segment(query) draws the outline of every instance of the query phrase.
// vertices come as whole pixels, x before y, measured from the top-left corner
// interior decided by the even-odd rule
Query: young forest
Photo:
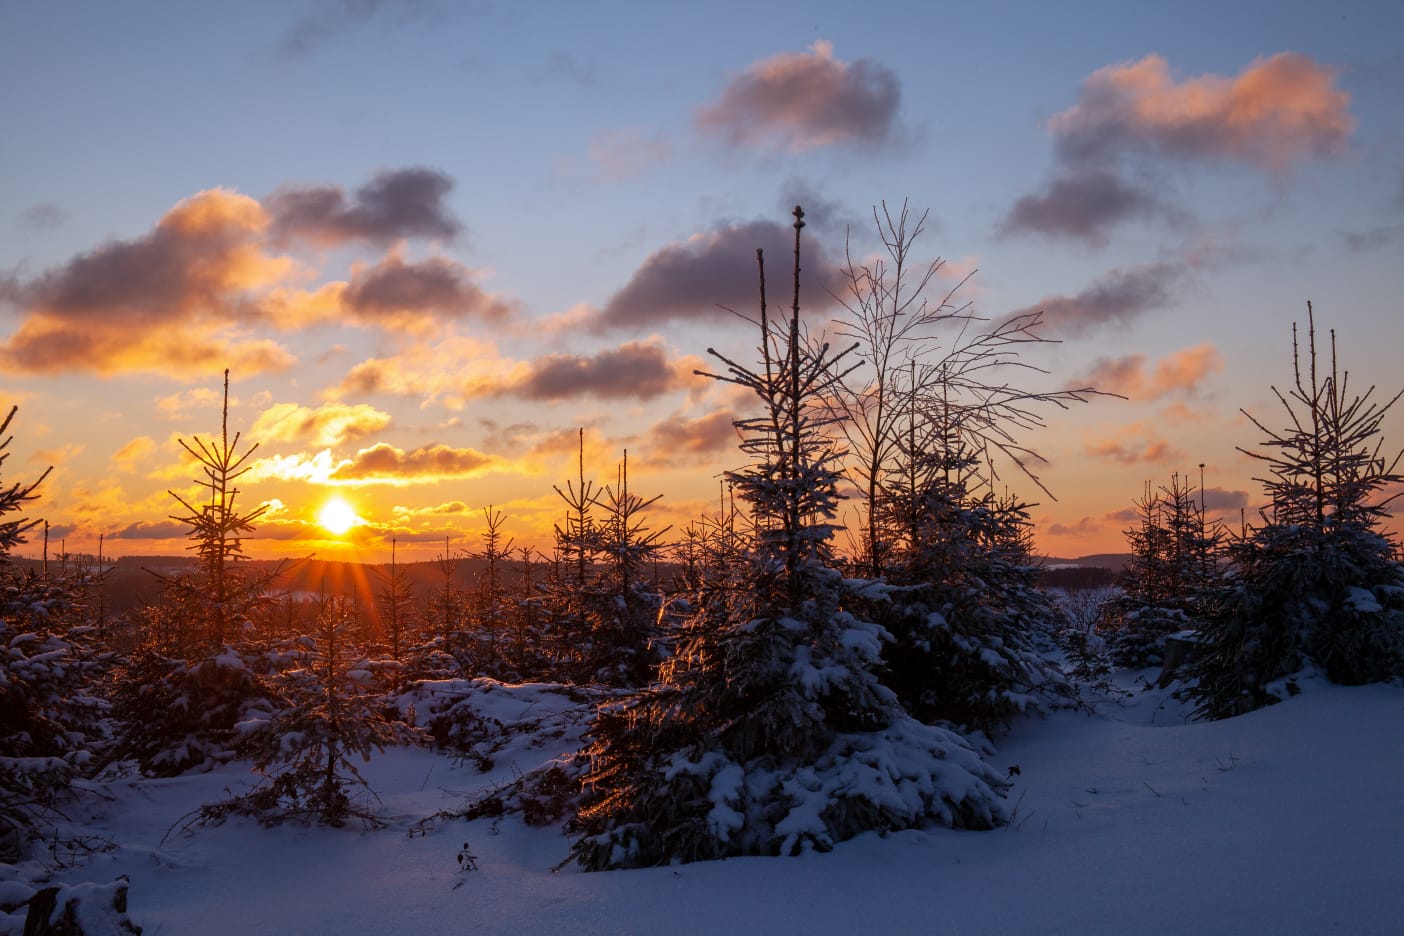
[[[802,315],[807,295],[805,212],[794,209],[792,255],[755,254],[756,302],[735,312],[753,327],[754,346],[709,348],[704,377],[735,386],[751,401],[713,511],[678,529],[650,522],[658,497],[631,486],[628,451],[614,465],[588,465],[582,437],[576,475],[555,484],[562,513],[549,552],[514,545],[510,514],[484,504],[485,535],[418,568],[394,560],[375,576],[372,608],[304,581],[307,559],[271,564],[244,557],[266,508],[239,490],[257,441],[228,430],[228,372],[224,377],[225,422],[180,439],[198,469],[199,499],[172,494],[171,515],[185,527],[193,563],[148,572],[154,600],[116,614],[103,603],[108,564],[86,561],[19,562],[15,550],[35,539],[45,477],[19,477],[0,455],[0,575],[0,933],[139,933],[199,918],[184,866],[230,835],[247,863],[313,836],[322,856],[376,842],[398,854],[451,846],[452,883],[418,900],[424,912],[498,874],[489,837],[550,830],[534,867],[568,873],[662,867],[687,876],[694,863],[747,858],[759,869],[950,828],[967,843],[1049,822],[1021,798],[1037,771],[1032,754],[1010,764],[1005,754],[1058,740],[1065,719],[1150,703],[1192,725],[1247,718],[1320,685],[1395,684],[1404,673],[1404,566],[1385,521],[1404,480],[1381,426],[1396,397],[1358,388],[1310,304],[1292,333],[1268,336],[1282,363],[1276,411],[1249,412],[1240,451],[1256,461],[1264,509],[1222,523],[1205,509],[1202,474],[1148,480],[1125,535],[1130,560],[1110,586],[1054,588],[1032,543],[1031,503],[1010,491],[1043,492],[1027,433],[1099,394],[1096,387],[1037,392],[1024,352],[1043,341],[1039,312],[986,322],[937,286],[936,269],[913,254],[927,220],[903,208],[873,212],[885,254],[844,266],[840,317],[820,330]],[[24,432],[23,411],[8,411],[0,453]],[[1151,803],[1173,794],[1150,780],[1127,783]],[[1100,793],[1085,780],[1071,796],[1081,814]],[[162,835],[135,831],[141,808]]]

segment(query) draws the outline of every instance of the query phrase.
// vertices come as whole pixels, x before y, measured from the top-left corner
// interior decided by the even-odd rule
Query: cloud
[[[794,236],[793,227],[769,221],[725,226],[667,246],[651,254],[634,273],[627,284],[609,298],[592,325],[598,330],[613,328],[656,328],[669,321],[731,321],[735,318],[724,307],[755,316],[758,312],[758,280],[756,250],[763,248],[767,262],[768,301],[773,311],[789,305]],[[839,270],[820,241],[807,237],[802,243],[801,308],[807,311],[829,307],[834,303],[831,293],[840,293],[844,285]]]
[[[117,469],[121,471],[134,471],[136,463],[153,453],[156,449],[156,444],[153,439],[148,436],[140,436],[131,440],[119,448],[112,456],[112,461]]]
[[[604,399],[651,399],[693,383],[692,371],[702,363],[694,357],[672,363],[661,343],[653,342],[629,342],[617,348],[609,349],[587,356],[570,353],[554,353],[530,361],[502,385],[492,391],[496,395],[509,395],[532,401],[553,401],[588,396]]]
[[[772,147],[797,152],[833,145],[881,146],[892,141],[901,92],[896,75],[883,65],[865,58],[849,64],[834,58],[832,43],[820,39],[805,53],[783,53],[755,63],[728,83],[717,102],[700,109],[695,120],[700,130],[733,145]]]
[[[111,539],[142,540],[184,539],[189,533],[190,529],[187,525],[173,520],[164,521],[137,521],[120,530],[106,535]]]
[[[394,324],[407,317],[413,319],[425,314],[451,319],[474,318],[490,322],[503,322],[511,315],[511,305],[482,291],[468,279],[468,270],[460,264],[441,258],[432,258],[416,263],[407,263],[393,253],[372,268],[359,270],[353,276],[343,295],[345,306],[361,320],[378,324]]]
[[[638,128],[631,127],[620,129],[606,129],[598,132],[589,140],[588,155],[596,170],[595,176],[599,179],[611,181],[635,177],[667,161],[672,156],[672,146],[658,133],[649,134]]]
[[[593,64],[585,62],[569,52],[556,52],[551,55],[545,70],[545,76],[586,87],[592,87],[598,83],[598,77]]]
[[[658,465],[672,465],[703,460],[736,448],[738,438],[734,425],[737,415],[729,410],[718,410],[696,419],[685,419],[677,416],[658,422],[649,429],[647,443],[649,448],[646,454],[649,462]]]
[[[1249,502],[1249,493],[1245,491],[1216,488],[1204,488],[1203,493],[1203,499],[1206,510],[1213,511],[1237,511],[1248,506]]]
[[[384,484],[396,486],[433,483],[446,480],[458,480],[505,468],[505,463],[499,458],[474,450],[434,444],[407,451],[385,443],[378,443],[347,458],[337,459],[326,449],[314,454],[302,453],[258,459],[251,463],[247,478],[249,483],[267,480],[297,481],[321,485],[345,485]]]
[[[1019,197],[999,226],[1000,235],[1035,233],[1057,237],[1073,237],[1098,247],[1107,245],[1110,229],[1122,221],[1138,217],[1170,217],[1176,214],[1150,194],[1123,181],[1118,173],[1107,167],[1060,172],[1043,193]]]
[[[817,184],[803,178],[791,178],[783,184],[777,207],[782,213],[792,212],[795,206],[803,206],[807,226],[820,231],[845,232],[850,228],[859,229],[863,222],[839,202],[825,197]]]
[[[253,442],[291,442],[333,447],[370,436],[388,426],[391,420],[390,415],[367,404],[347,405],[330,403],[314,409],[291,403],[278,403],[258,415],[246,436]]]
[[[1221,372],[1224,365],[1223,358],[1211,343],[1204,343],[1166,355],[1151,370],[1147,370],[1147,357],[1141,354],[1112,358],[1101,358],[1095,361],[1086,375],[1073,382],[1072,386],[1092,386],[1101,391],[1123,395],[1133,400],[1152,400],[1174,393],[1193,393],[1203,380],[1211,374]]]
[[[1010,318],[1042,312],[1046,332],[1056,337],[1071,337],[1081,335],[1105,325],[1126,325],[1145,314],[1170,303],[1173,291],[1185,275],[1185,268],[1178,264],[1161,262],[1111,271],[1074,296],[1049,296],[1030,306],[1011,314]]]
[[[1319,65],[1302,53],[1285,52],[1256,60],[1234,77],[1206,74],[1176,82],[1165,59],[1158,55],[1099,69],[1084,82],[1077,103],[1048,122],[1064,162],[1102,159],[1124,152],[1148,152],[1172,158],[1223,159],[1258,165],[1280,174],[1301,158],[1340,155],[1354,126],[1348,93],[1335,86],[1336,69]]]
[[[1086,447],[1086,452],[1095,457],[1127,464],[1147,463],[1161,465],[1184,457],[1166,440],[1154,437],[1150,428],[1140,423],[1125,427],[1115,438],[1091,441]]]
[[[1344,231],[1338,232],[1344,244],[1350,251],[1359,253],[1372,251],[1391,246],[1398,242],[1404,241],[1404,224],[1394,224],[1361,231]]]
[[[369,22],[382,12],[397,12],[399,24],[410,22],[422,12],[424,5],[420,0],[319,0],[313,4],[313,10],[293,23],[274,48],[276,58],[287,60],[300,58],[308,54],[318,46]]]
[[[456,448],[441,444],[420,447],[408,452],[388,444],[381,443],[360,451],[352,458],[339,464],[328,476],[332,482],[383,483],[396,485],[426,483],[469,477],[500,467],[500,460],[472,449]]]
[[[323,397],[333,400],[376,393],[421,398],[421,407],[440,401],[450,409],[462,409],[468,399],[498,390],[517,364],[500,356],[493,344],[466,336],[450,335],[433,342],[417,342],[398,355],[368,359],[353,366],[338,385],[324,392]]]
[[[294,358],[272,340],[250,338],[242,328],[258,316],[250,293],[288,274],[290,262],[264,253],[261,242],[268,218],[257,201],[234,192],[213,188],[182,201],[169,211],[149,234],[129,240],[112,241],[18,287],[18,298],[26,314],[18,329],[0,344],[0,363],[17,370],[38,373],[86,370],[104,374],[132,371],[185,374],[215,371],[227,366],[246,374],[285,369]]]
[[[21,212],[20,219],[25,226],[37,231],[50,230],[61,226],[69,220],[69,213],[57,205],[51,202],[41,202],[30,206]]]
[[[292,186],[279,189],[263,200],[272,221],[272,234],[279,244],[300,238],[328,247],[359,240],[384,246],[405,238],[422,237],[452,242],[464,229],[444,202],[455,182],[446,174],[430,168],[411,167],[379,172],[349,198],[340,186]]]

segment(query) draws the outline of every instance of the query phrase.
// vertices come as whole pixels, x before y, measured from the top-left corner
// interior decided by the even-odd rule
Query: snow
[[[1404,687],[1334,687],[1307,679],[1300,694],[1269,708],[1218,723],[1186,723],[1185,709],[1158,689],[1089,712],[1066,710],[1018,722],[989,760],[1011,775],[1010,824],[994,832],[920,831],[862,835],[827,852],[588,874],[568,866],[555,873],[568,848],[559,828],[530,828],[515,818],[421,822],[577,744],[575,731],[516,736],[495,754],[490,773],[427,750],[394,749],[376,757],[364,770],[390,826],[383,830],[264,827],[243,819],[181,832],[183,816],[253,781],[245,764],[170,779],[113,778],[85,802],[80,833],[116,844],[51,875],[56,882],[131,880],[129,914],[147,933],[258,934],[338,933],[346,936],[448,933],[697,934],[742,932],[812,934],[874,932],[1216,934],[1398,934],[1404,901]],[[492,702],[491,718],[558,726],[574,702],[548,686],[486,690],[474,694]],[[738,777],[723,768],[712,781],[713,821],[726,824]],[[0,874],[0,895],[38,885],[30,869]],[[884,764],[865,782],[902,782],[899,763]],[[456,857],[468,841],[480,870],[461,871]],[[0,932],[15,931],[16,917],[0,915]]]

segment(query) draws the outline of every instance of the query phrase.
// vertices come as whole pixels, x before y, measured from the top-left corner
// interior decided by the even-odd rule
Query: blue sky
[[[175,439],[215,429],[221,367],[234,367],[232,423],[262,442],[247,495],[273,502],[264,549],[340,549],[311,520],[334,489],[353,501],[364,522],[348,542],[375,559],[390,537],[427,544],[474,536],[487,503],[501,505],[524,540],[542,537],[558,511],[551,485],[571,473],[567,439],[584,425],[595,475],[607,481],[626,446],[641,484],[664,494],[662,522],[682,523],[711,499],[716,473],[740,458],[716,429],[742,402],[688,377],[709,346],[744,355],[754,342],[741,324],[715,312],[753,272],[721,273],[722,254],[805,202],[816,256],[871,255],[871,206],[905,200],[931,215],[918,252],[978,272],[960,293],[986,318],[1045,307],[1058,345],[1031,353],[1052,389],[1095,376],[1130,397],[1048,414],[1049,429],[1027,440],[1050,460],[1040,472],[1056,501],[1007,473],[1009,485],[1039,502],[1040,545],[1060,556],[1118,548],[1125,510],[1144,486],[1200,464],[1226,516],[1258,503],[1252,468],[1234,449],[1259,441],[1238,408],[1276,421],[1269,385],[1290,379],[1290,326],[1311,298],[1357,381],[1396,390],[1404,237],[1404,4],[727,4],[471,4],[346,0],[281,4],[9,4],[0,11],[0,348],[0,394],[22,406],[6,480],[55,464],[39,509],[75,547],[146,553],[177,548],[166,491],[190,476]],[[815,322],[828,317],[816,279]],[[85,334],[100,350],[77,353]]]

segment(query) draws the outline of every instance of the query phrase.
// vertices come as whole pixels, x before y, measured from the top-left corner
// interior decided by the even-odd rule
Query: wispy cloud
[[[1184,279],[1187,271],[1183,265],[1161,262],[1152,264],[1111,271],[1074,296],[1049,296],[1030,306],[1011,314],[1016,316],[1042,312],[1048,333],[1056,338],[1078,336],[1108,325],[1124,326],[1152,311],[1170,304],[1175,287]]]
[[[1207,377],[1223,370],[1224,360],[1212,343],[1203,343],[1165,356],[1151,367],[1147,355],[1139,354],[1113,358],[1098,358],[1087,371],[1069,385],[1074,386],[1093,386],[1102,391],[1122,395],[1134,400],[1154,400],[1173,393],[1194,393]]]
[[[1034,233],[1078,239],[1099,247],[1107,245],[1110,231],[1118,223],[1133,218],[1178,217],[1178,213],[1164,204],[1149,192],[1124,181],[1119,173],[1109,168],[1091,168],[1060,172],[1043,192],[1019,197],[999,226],[1000,234]]]
[[[297,19],[281,37],[274,49],[275,56],[281,59],[290,60],[304,57],[320,46],[360,27],[383,15],[388,22],[402,25],[419,17],[427,8],[421,0],[313,0],[307,13]]]
[[[774,148],[797,152],[835,145],[881,146],[893,141],[901,91],[896,75],[882,64],[865,59],[850,63],[835,58],[832,42],[819,40],[804,53],[783,53],[757,62],[728,82],[718,101],[700,109],[695,120],[700,131],[734,145]]]

